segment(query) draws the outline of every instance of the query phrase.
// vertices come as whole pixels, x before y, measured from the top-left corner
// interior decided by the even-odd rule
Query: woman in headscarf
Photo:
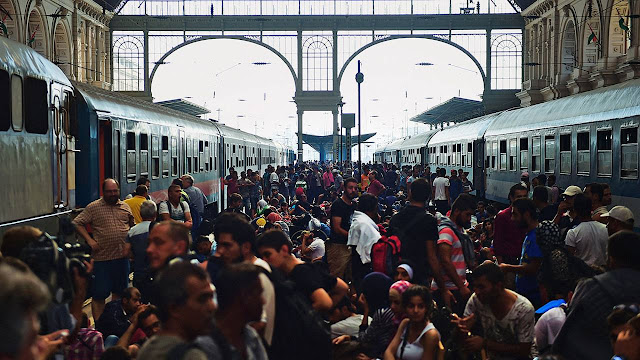
[[[413,281],[414,272],[413,268],[411,264],[405,261],[402,262],[402,263],[397,266],[395,273],[394,280],[399,281],[403,280],[409,282]]]
[[[389,291],[394,280],[382,273],[375,272],[367,275],[362,282],[362,293],[358,301],[364,310],[363,321],[360,327],[360,331],[357,339],[346,335],[340,336],[333,340],[333,343],[337,345],[343,342],[351,340],[357,340],[362,346],[364,352],[358,355],[358,359],[380,358],[393,337],[397,327],[394,323],[395,314],[391,309],[389,305]],[[368,316],[372,317],[371,324],[368,324]]]
[[[412,284],[408,281],[400,280],[392,284],[389,290],[389,298],[390,308],[394,314],[393,322],[396,327],[399,326],[400,322],[405,318],[405,313],[402,302],[402,295]]]

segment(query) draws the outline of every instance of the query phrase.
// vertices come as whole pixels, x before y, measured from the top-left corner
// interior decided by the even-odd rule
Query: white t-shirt
[[[170,214],[170,218],[176,221],[181,222],[185,222],[185,213],[190,213],[190,209],[188,203],[182,200],[182,206],[179,205],[175,207],[168,201],[164,201],[159,204],[158,213],[161,214]],[[169,213],[168,204],[170,205],[171,210]],[[184,206],[184,212],[182,209]]]
[[[316,239],[308,246],[309,252],[307,257],[313,260],[324,256],[325,254],[325,243],[322,239],[318,238],[314,238]]]
[[[485,338],[492,341],[507,344],[528,343],[534,341],[534,329],[535,319],[534,308],[527,298],[509,290],[505,290],[517,296],[518,297],[505,317],[500,320],[496,318],[488,304],[486,305],[481,302],[474,292],[467,303],[464,313],[464,318],[475,313],[476,319],[480,322],[485,333]],[[488,357],[498,360],[517,359],[517,356],[509,356],[492,353]]]
[[[447,200],[446,196],[446,192],[445,189],[450,186],[449,179],[448,179],[444,177],[438,177],[433,181],[433,185],[435,188],[435,196],[434,200]]]
[[[331,325],[331,334],[332,340],[342,335],[349,335],[352,337],[358,337],[359,333],[359,328],[362,322],[363,315],[357,314],[335,323]],[[373,318],[369,317],[367,322],[370,324]]]
[[[535,326],[535,339],[538,351],[543,351],[554,343],[556,338],[560,331],[566,319],[566,314],[564,305],[549,310],[541,316]]]
[[[566,245],[576,248],[576,256],[584,261],[589,265],[602,266],[606,264],[607,256],[606,252],[608,237],[608,232],[605,224],[595,221],[580,222],[580,224],[567,232],[565,241]]]

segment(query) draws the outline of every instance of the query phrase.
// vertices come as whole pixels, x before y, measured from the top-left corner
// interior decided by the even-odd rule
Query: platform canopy
[[[438,125],[444,123],[456,123],[465,121],[472,118],[484,115],[484,107],[481,101],[474,100],[457,97],[454,97],[446,101],[431,108],[426,111],[411,118],[410,121],[433,125]]]
[[[307,144],[320,153],[320,160],[322,161],[327,160],[327,154],[332,154],[333,142],[333,135],[311,135],[302,133],[302,139],[305,144]],[[365,134],[361,134],[361,139],[362,143],[364,143],[371,138],[377,134],[375,133],[369,133]],[[351,135],[351,143],[352,147],[358,144],[358,135]],[[346,138],[347,137],[343,136],[343,143],[342,147],[343,157],[345,151],[344,147],[346,146]]]
[[[196,104],[188,101],[184,99],[175,99],[171,100],[168,100],[154,103],[163,106],[195,116],[203,115],[210,113],[210,110],[206,108]]]

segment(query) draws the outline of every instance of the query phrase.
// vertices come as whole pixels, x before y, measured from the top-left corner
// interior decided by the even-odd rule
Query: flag
[[[589,35],[587,44],[590,44],[593,40],[593,43],[598,43],[598,40],[590,24],[588,22],[587,24],[591,32],[591,34]]]
[[[35,37],[37,30],[38,32],[39,25],[37,25],[36,28],[31,35],[28,41],[28,45],[31,46],[35,41]]]
[[[627,31],[629,31],[629,28],[625,23],[624,19],[621,16],[619,20],[619,25],[622,30],[626,32]]]

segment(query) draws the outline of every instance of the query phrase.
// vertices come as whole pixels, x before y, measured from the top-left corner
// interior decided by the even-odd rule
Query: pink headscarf
[[[391,285],[390,290],[393,289],[397,291],[400,295],[400,296],[412,285],[410,282],[403,280],[399,280],[401,281],[397,281]],[[398,327],[400,323],[406,316],[405,314],[399,315],[401,316],[394,315],[393,322],[396,327]]]
[[[410,282],[403,280],[398,281],[394,282],[390,288],[396,290],[401,295],[412,285]]]

